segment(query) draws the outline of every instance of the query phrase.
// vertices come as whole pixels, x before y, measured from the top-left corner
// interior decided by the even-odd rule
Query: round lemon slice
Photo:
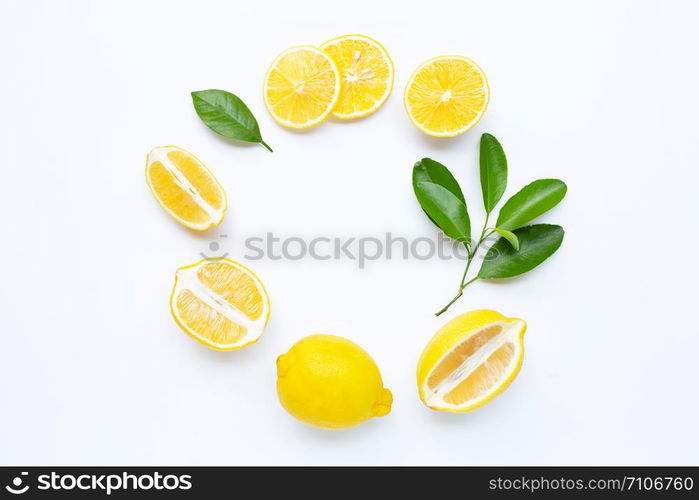
[[[364,35],[348,35],[335,38],[321,45],[321,49],[325,51],[333,60],[337,66],[341,80],[341,89],[339,99],[332,112],[333,116],[342,119],[351,119],[366,116],[377,110],[388,98],[392,90],[394,78],[394,71],[393,64],[386,50],[376,41]]]
[[[202,231],[222,222],[227,205],[227,199],[222,187],[214,176],[202,162],[189,152],[176,146],[155,147],[146,157],[146,179],[151,192],[159,203],[175,220],[192,229]]]
[[[307,128],[320,123],[328,116],[336,104],[340,93],[340,77],[334,62],[323,50],[310,46],[300,46],[287,49],[275,59],[268,70],[264,80],[263,93],[265,105],[275,121],[285,126],[298,129]]]
[[[478,65],[469,59],[459,56],[442,56],[427,61],[415,70],[405,88],[404,105],[411,120],[417,128],[430,135],[440,137],[452,137],[466,132],[476,125],[487,108],[490,94],[486,76]]]
[[[479,310],[463,314],[444,325],[435,335],[423,351],[417,367],[417,380],[419,395],[425,405],[435,410],[454,412],[466,412],[484,405],[507,388],[520,370],[524,354],[523,338],[527,324],[521,319],[505,317],[497,312],[488,310]]]
[[[257,341],[268,322],[270,311],[270,305],[267,293],[259,278],[245,266],[228,259],[204,259],[198,263],[178,269],[170,301],[171,311],[175,320],[185,332],[201,343],[218,350],[231,350],[241,348]]]

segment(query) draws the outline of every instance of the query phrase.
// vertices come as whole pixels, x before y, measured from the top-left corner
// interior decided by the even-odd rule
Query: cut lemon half
[[[486,110],[489,100],[489,89],[486,76],[478,65],[469,59],[459,56],[442,56],[427,61],[415,70],[405,88],[404,103],[407,112],[414,125],[427,134],[439,137],[451,137],[464,133],[476,125]]]
[[[309,46],[300,46],[287,49],[275,59],[268,70],[264,81],[263,94],[265,105],[275,121],[285,126],[293,128],[307,128],[322,122],[336,105],[340,91],[340,80],[336,65],[326,53],[315,47]]]
[[[385,49],[376,41],[364,35],[348,35],[335,38],[321,45],[321,49],[330,56],[337,66],[341,81],[341,88],[338,101],[332,112],[333,116],[342,119],[350,119],[362,117],[373,113],[386,101],[392,90],[394,77],[393,63]]]
[[[485,404],[507,388],[519,371],[522,364],[524,352],[523,337],[527,324],[521,319],[505,317],[499,313],[489,310],[477,310],[462,315],[449,322],[438,331],[423,351],[417,367],[417,379],[419,395],[424,404],[432,409],[460,413],[475,409]]]
[[[205,165],[193,155],[185,150],[175,146],[155,147],[146,157],[146,180],[151,191],[159,203],[175,220],[192,229],[201,231],[222,222],[227,205],[227,199],[222,187]]]
[[[243,265],[228,259],[204,259],[198,263],[178,269],[170,301],[171,311],[175,320],[186,333],[207,346],[220,350],[231,350],[240,348],[255,342],[260,337],[269,318],[270,310],[269,299],[264,287],[256,275]]]

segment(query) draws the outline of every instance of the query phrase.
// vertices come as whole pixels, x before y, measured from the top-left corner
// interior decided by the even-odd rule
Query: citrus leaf
[[[449,170],[445,166],[438,162],[429,158],[424,158],[415,163],[413,170],[413,183],[414,185],[420,182],[431,182],[439,185],[447,189],[465,204],[465,199],[458,183]]]
[[[414,184],[414,190],[417,198],[422,208],[438,227],[448,236],[459,241],[470,243],[470,221],[466,205],[463,201],[446,188],[433,182],[423,181]]]
[[[515,251],[519,250],[519,240],[515,234],[507,230],[499,228],[492,229],[499,234],[509,242],[512,246]]]
[[[565,196],[567,189],[566,184],[556,179],[541,179],[533,182],[523,188],[506,202],[500,211],[496,226],[502,229],[513,230],[523,226],[557,205]]]
[[[262,139],[257,121],[249,109],[241,99],[232,93],[223,90],[212,89],[192,92],[193,104],[196,112],[205,125],[215,132],[225,137],[248,142],[260,143],[270,151],[273,151]]]
[[[463,202],[465,203],[465,199],[458,183],[449,170],[442,164],[429,158],[424,158],[414,164],[413,171],[413,179],[412,177],[413,186],[420,182],[431,182],[440,185],[448,190]],[[427,214],[430,220],[439,227],[439,225]]]
[[[503,195],[507,184],[507,160],[503,148],[495,137],[487,132],[481,135],[480,148],[480,177],[484,206],[487,213],[491,212]]]
[[[513,232],[518,239],[520,248],[516,250],[502,237],[491,247],[486,255],[478,275],[481,279],[496,279],[513,277],[527,272],[539,265],[554,253],[561,245],[564,235],[564,230],[558,225],[539,224],[522,227]]]

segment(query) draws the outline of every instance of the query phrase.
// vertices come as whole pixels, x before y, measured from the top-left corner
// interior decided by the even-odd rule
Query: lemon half
[[[243,265],[228,259],[205,259],[195,264],[178,269],[175,276],[175,281],[170,300],[170,306],[173,317],[183,330],[196,340],[209,347],[220,350],[231,350],[241,348],[257,341],[262,333],[268,321],[270,313],[270,304],[268,295],[262,283],[254,273]]]

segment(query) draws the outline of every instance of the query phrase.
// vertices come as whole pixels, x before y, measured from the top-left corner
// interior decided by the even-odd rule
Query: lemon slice
[[[486,76],[478,65],[469,59],[459,56],[442,56],[430,60],[424,63],[415,70],[406,86],[404,97],[404,104],[411,121],[422,131],[430,135],[440,137],[452,137],[466,132],[478,123],[486,109],[489,101],[489,89]]]
[[[341,81],[341,89],[339,99],[332,112],[333,116],[342,119],[350,119],[362,117],[373,113],[386,101],[392,90],[394,78],[393,64],[386,50],[376,41],[364,35],[348,35],[335,38],[321,45],[321,49],[330,56],[337,66]]]
[[[194,230],[205,230],[222,222],[227,205],[227,199],[222,187],[213,175],[200,160],[186,150],[173,146],[155,147],[146,157],[146,179],[149,187],[156,199],[169,215],[182,224]]]
[[[313,46],[300,46],[287,49],[274,60],[267,72],[264,82],[263,93],[265,105],[274,119],[282,125],[293,128],[307,128],[322,122],[328,115],[336,104],[340,93],[340,80],[336,65],[326,53]]]
[[[484,405],[507,388],[519,371],[522,364],[524,352],[523,337],[527,324],[521,319],[507,318],[497,312],[488,310],[478,310],[461,315],[443,326],[435,335],[422,353],[417,370],[417,380],[420,397],[425,405],[436,410],[455,412],[466,412]]]
[[[269,298],[263,285],[254,273],[239,263],[226,259],[204,259],[198,263],[178,269],[170,301],[171,311],[175,320],[186,333],[207,346],[220,350],[231,350],[240,348],[255,342],[260,337],[269,318],[270,308]]]

